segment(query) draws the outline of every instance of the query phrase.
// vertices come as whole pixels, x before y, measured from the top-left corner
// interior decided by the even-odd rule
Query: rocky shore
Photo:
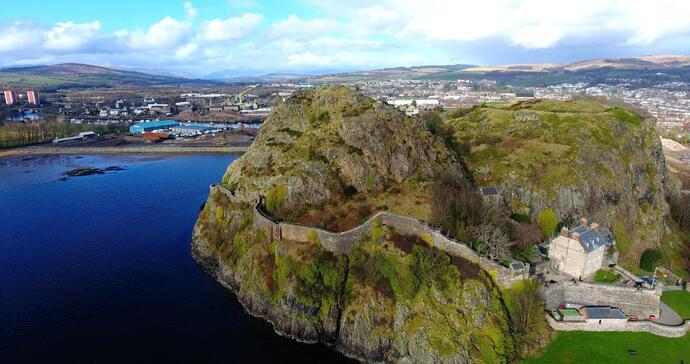
[[[84,154],[154,154],[158,153],[165,154],[194,154],[217,153],[243,153],[249,148],[245,147],[209,147],[207,146],[191,147],[147,145],[145,146],[97,147],[68,147],[36,146],[13,149],[0,152],[0,158],[16,155],[61,155]]]

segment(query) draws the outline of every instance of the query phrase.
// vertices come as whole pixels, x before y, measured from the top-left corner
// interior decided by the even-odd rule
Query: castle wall
[[[586,322],[568,322],[556,321],[548,314],[546,314],[547,321],[552,329],[559,331],[622,331],[645,332],[651,333],[659,336],[670,337],[681,337],[685,335],[690,327],[690,321],[686,320],[683,325],[675,326],[664,325],[651,321],[634,321],[620,322],[620,320],[603,320],[600,325],[598,321]]]
[[[635,315],[642,319],[646,319],[650,314],[659,317],[660,309],[659,309],[662,290],[659,288],[653,290],[644,288],[639,289],[628,286],[579,282],[575,283],[569,282],[562,282],[557,284],[551,284],[547,287],[543,286],[540,289],[540,293],[545,302],[545,308],[549,310],[557,308],[560,304],[570,303],[586,305],[602,305],[616,307],[620,308],[623,312],[629,315]]]
[[[385,212],[378,212],[364,223],[348,231],[337,233],[314,227],[291,223],[274,221],[260,210],[257,203],[253,210],[253,223],[256,229],[264,229],[272,240],[278,241],[284,239],[300,242],[314,241],[316,237],[326,251],[348,255],[354,244],[361,241],[363,237],[371,234],[371,226],[376,219],[383,225],[389,226],[402,234],[418,236],[434,247],[449,254],[461,257],[479,265],[482,269],[489,273],[498,284],[503,287],[509,287],[515,282],[529,278],[529,268],[528,264],[523,270],[516,270],[508,268],[486,258],[480,256],[464,243],[451,239],[417,219]],[[220,185],[213,185],[210,191],[223,193],[233,201],[237,200],[233,193]]]

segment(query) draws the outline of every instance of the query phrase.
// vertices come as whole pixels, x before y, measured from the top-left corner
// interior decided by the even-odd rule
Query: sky
[[[226,75],[256,75],[281,72],[318,73],[433,64],[464,64],[487,65],[527,63],[562,63],[604,57],[628,57],[652,54],[690,54],[690,0],[488,0],[474,1],[452,0],[281,0],[120,0],[116,1],[34,0],[30,2],[3,0],[0,6],[0,66],[47,64],[74,62],[198,77],[224,71]]]

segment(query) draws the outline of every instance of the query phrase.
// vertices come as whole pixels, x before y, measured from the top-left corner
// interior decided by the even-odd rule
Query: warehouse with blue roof
[[[129,129],[131,134],[141,134],[147,132],[152,132],[158,130],[165,130],[170,129],[178,125],[178,122],[171,120],[158,120],[156,121],[151,121],[139,123],[132,125]]]

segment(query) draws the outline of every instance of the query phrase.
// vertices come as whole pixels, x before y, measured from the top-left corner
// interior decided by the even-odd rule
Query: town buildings
[[[38,93],[32,90],[28,90],[26,93],[29,105],[38,106],[40,105],[40,99]]]
[[[11,90],[6,90],[2,93],[4,94],[5,102],[8,105],[13,105],[17,100],[17,96],[15,92]]]

